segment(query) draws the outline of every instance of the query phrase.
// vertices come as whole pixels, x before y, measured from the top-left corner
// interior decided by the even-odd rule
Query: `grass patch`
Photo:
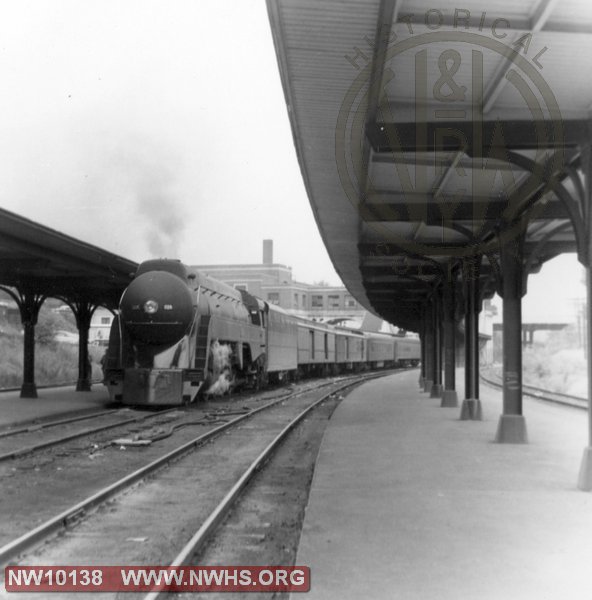
[[[37,385],[74,384],[78,378],[78,345],[64,343],[53,342],[36,344],[35,365],[35,381]],[[0,339],[0,388],[12,388],[21,386],[23,373],[23,340],[22,335],[4,335]],[[93,379],[100,379],[102,375],[100,360],[105,349],[92,346],[88,348],[91,361]]]

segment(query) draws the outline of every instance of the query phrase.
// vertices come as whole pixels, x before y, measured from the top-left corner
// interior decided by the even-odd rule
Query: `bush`
[[[574,347],[574,340],[578,340],[577,333],[572,326],[557,332],[550,332],[545,342],[535,342],[532,347],[527,347],[523,353],[523,378],[525,383],[552,391],[567,393],[574,393],[574,389],[579,390],[582,386],[582,378],[586,379],[586,363],[583,348]]]
[[[22,384],[23,361],[22,336],[17,335],[2,335],[0,346],[0,387],[18,387]]]
[[[584,348],[579,347],[577,332],[574,327],[568,327],[563,330],[549,333],[544,341],[537,341],[537,333],[533,345],[523,349],[523,383],[551,391],[587,397],[587,365],[585,357]],[[501,364],[493,368],[489,375],[494,374],[498,376],[501,382],[503,377]],[[539,338],[543,338],[542,334],[538,334]]]
[[[35,359],[35,380],[37,385],[74,384],[78,378],[78,346],[64,343],[53,342],[49,344],[37,344]],[[23,338],[21,333],[16,335],[2,335],[0,346],[0,388],[17,388],[21,386],[23,374]],[[95,347],[89,347],[89,355],[92,367],[92,378],[96,380],[101,379],[102,373],[100,362],[104,349]]]
[[[74,317],[71,311],[57,313],[48,306],[44,304],[41,308],[39,315],[37,324],[35,328],[35,337],[38,344],[47,345],[52,345],[55,341],[56,334],[60,331],[77,332]]]

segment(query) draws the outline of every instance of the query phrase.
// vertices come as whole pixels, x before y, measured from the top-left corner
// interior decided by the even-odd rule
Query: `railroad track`
[[[121,427],[138,424],[160,418],[164,415],[177,414],[181,415],[192,408],[176,407],[168,409],[158,409],[152,412],[122,408],[100,411],[73,416],[57,420],[27,423],[20,427],[13,428],[9,427],[0,430],[0,463],[25,456],[56,446],[62,445],[81,438],[91,437],[100,433]],[[107,420],[108,422],[96,426],[75,431],[67,431],[72,424],[95,419]],[[40,441],[50,430],[54,430],[59,428],[67,430],[62,434]],[[22,439],[6,441],[6,439],[15,437],[26,438],[35,438],[35,443],[23,443]],[[235,395],[233,399],[249,398],[250,393],[245,396]],[[124,415],[123,419],[112,419]]]
[[[177,407],[168,409],[158,409],[152,412],[123,408],[94,412],[52,421],[26,423],[21,427],[0,429],[0,463],[64,444],[80,438],[90,437],[109,430],[138,424],[160,418],[164,415],[177,414],[183,414],[192,408]],[[72,424],[95,419],[111,420],[121,415],[125,417],[93,427],[65,433],[45,440],[39,441],[48,431],[59,428],[66,429]],[[23,443],[18,440],[16,445],[11,441],[7,442],[2,440],[19,436],[23,438],[32,437],[36,439],[35,443]],[[241,399],[241,395],[233,397]]]
[[[67,560],[73,556],[82,559],[85,551],[91,553],[91,562],[97,564],[96,549],[107,552],[110,564],[121,550],[120,543],[140,544],[140,562],[163,564],[162,557],[171,556],[170,540],[188,539],[183,552],[194,552],[221,519],[260,466],[296,425],[311,411],[329,397],[369,379],[390,373],[381,373],[367,376],[347,378],[315,386],[315,390],[303,389],[265,403],[186,441],[158,458],[108,485],[0,547],[0,562],[14,561],[23,551],[28,551],[59,532],[65,533],[53,544],[51,561]],[[147,553],[141,543],[146,537],[142,532],[146,527],[161,528],[147,536],[154,544]],[[113,500],[118,505],[109,524],[112,509],[96,510]],[[120,559],[125,563],[135,562],[127,546]],[[118,542],[114,548],[110,532],[116,531]],[[224,488],[222,501],[211,492],[215,488],[218,494]],[[45,556],[48,546],[44,546],[41,560],[48,560]],[[189,529],[194,529],[195,535],[187,536]],[[320,386],[327,390],[319,397]],[[107,537],[97,545],[97,537]],[[220,462],[220,455],[227,457]],[[179,522],[180,515],[186,517]]]
[[[588,399],[572,395],[557,392],[553,392],[539,387],[523,384],[522,386],[524,395],[540,400],[587,410],[588,408]],[[493,387],[497,389],[503,389],[503,384],[500,377],[493,378],[487,377],[481,374],[481,380]]]
[[[179,412],[178,408],[162,410],[146,414],[126,408],[103,411],[81,416],[43,423],[38,425],[31,425],[11,430],[0,432],[0,462],[24,456],[55,446],[61,445],[80,438],[89,437],[108,430],[148,421],[173,412]],[[111,421],[113,417],[117,417],[129,415],[123,419],[118,418],[112,421],[100,425],[71,432],[66,431],[62,435],[34,443],[28,443],[14,446],[11,439],[8,443],[2,440],[18,436],[39,438],[44,435],[46,430],[58,428],[68,428],[71,424],[94,419],[101,419]]]
[[[350,387],[357,384],[350,384],[326,394],[311,403],[288,422],[248,465],[234,484],[209,514],[192,536],[169,563],[168,567],[180,567],[188,564],[203,551],[216,529],[229,514],[236,504],[241,493],[256,475],[258,471],[285,440],[289,434],[309,413],[336,393],[344,391],[345,387]],[[165,594],[167,589],[156,587],[143,600],[155,600]]]
[[[23,423],[9,425],[0,429],[0,439],[34,431],[38,431],[85,420],[89,420],[118,412],[121,409],[112,409],[108,410],[91,412],[80,415],[54,420],[35,420]]]

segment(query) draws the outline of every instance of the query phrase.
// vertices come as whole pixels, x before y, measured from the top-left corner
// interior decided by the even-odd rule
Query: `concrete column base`
[[[434,383],[431,388],[430,393],[430,397],[433,398],[438,398],[442,396],[443,390],[443,385]]]
[[[23,383],[21,388],[20,397],[23,398],[38,398],[37,392],[36,383]]]
[[[508,415],[502,414],[499,419],[495,442],[500,443],[523,444],[528,443],[526,423],[525,419],[523,415]]]
[[[431,392],[432,386],[433,386],[433,382],[432,381],[428,379],[424,379],[424,386],[423,391],[426,392]]]
[[[578,483],[578,489],[585,491],[592,491],[592,446],[589,446],[584,449],[583,457],[580,469]]]
[[[462,402],[460,420],[482,420],[482,410],[481,401],[478,399],[466,399]]]
[[[456,390],[444,390],[442,396],[441,407],[447,407],[454,408],[458,407],[458,398]]]

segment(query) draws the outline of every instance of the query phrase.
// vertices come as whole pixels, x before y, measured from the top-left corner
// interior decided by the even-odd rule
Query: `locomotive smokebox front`
[[[126,289],[121,299],[120,305],[121,319],[132,339],[147,345],[160,346],[172,345],[181,339],[187,332],[193,321],[194,310],[191,292],[186,283],[179,276],[163,271],[149,271],[138,276]]]

